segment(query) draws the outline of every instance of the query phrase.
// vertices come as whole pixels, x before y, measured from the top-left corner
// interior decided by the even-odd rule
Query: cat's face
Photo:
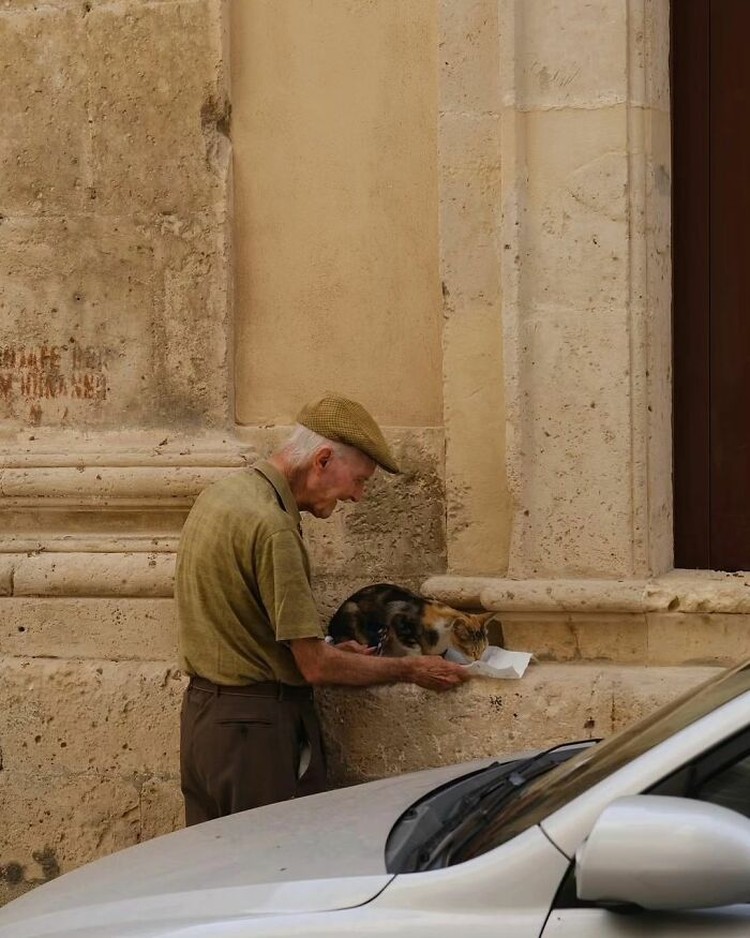
[[[463,613],[457,613],[451,625],[451,643],[454,648],[471,660],[478,660],[486,650],[488,646],[487,623],[495,614],[491,613],[474,615]]]

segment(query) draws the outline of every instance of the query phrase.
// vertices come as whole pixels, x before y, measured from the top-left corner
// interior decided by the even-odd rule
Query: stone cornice
[[[158,505],[189,501],[206,485],[243,464],[239,462],[234,464],[205,463],[201,465],[160,465],[136,464],[113,466],[109,464],[70,466],[31,466],[23,468],[8,468],[0,470],[0,507],[30,507],[41,504],[58,507],[74,505],[87,506],[120,507],[137,503]]]
[[[661,577],[644,580],[570,579],[548,580],[517,580],[487,577],[433,576],[423,583],[421,592],[457,608],[484,609],[500,612],[575,615],[643,614],[656,613],[727,614],[750,614],[750,575],[676,570]],[[101,537],[97,540],[73,537],[49,550],[0,554],[0,596],[29,597],[130,597],[137,598],[172,597],[177,538]]]
[[[662,612],[750,614],[750,574],[730,574],[711,571],[674,570],[663,576],[647,579],[516,579],[485,577],[441,576],[431,577],[423,583],[422,590],[425,594],[455,607],[519,613],[625,613],[638,614]]]

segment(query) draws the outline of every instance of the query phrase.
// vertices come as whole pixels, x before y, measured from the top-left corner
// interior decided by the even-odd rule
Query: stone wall
[[[119,552],[112,547],[115,535],[79,535],[76,550],[64,551],[64,534],[53,548],[0,554],[0,902],[79,864],[182,825],[182,808],[178,779],[178,710],[184,679],[176,667],[176,623],[172,593],[174,533],[154,538],[153,549],[138,550],[139,535],[118,534]],[[392,443],[407,472],[397,480],[376,478],[367,502],[343,507],[329,523],[305,520],[322,615],[328,615],[347,594],[373,579],[396,580],[417,587],[426,571],[439,572],[445,567],[444,528],[441,510],[440,435],[390,434]],[[172,495],[162,494],[163,513],[176,531],[195,493],[213,477],[235,470],[271,445],[284,430],[258,432],[254,441],[247,439],[236,465],[196,469],[182,464],[172,468]],[[139,474],[132,464],[117,496],[89,496],[83,513],[137,515],[147,502],[132,478]],[[1,510],[20,513],[27,496],[12,493],[29,490],[40,469],[32,468],[22,476],[0,471]],[[105,465],[70,470],[71,475],[113,478],[111,452]],[[68,477],[59,469],[39,482],[46,492]],[[70,523],[76,513],[69,505],[65,510]],[[88,537],[89,551],[80,547]]]
[[[446,508],[449,569],[456,574],[502,574],[508,567],[513,512],[506,467],[506,419],[502,316],[505,288],[502,269],[507,245],[502,245],[500,227],[508,194],[503,191],[502,121],[503,109],[501,17],[504,4],[483,0],[459,3],[439,0],[439,174],[440,252],[444,318],[443,351],[444,417],[446,437]]]
[[[239,0],[231,5],[236,281],[236,414],[239,424],[258,425],[293,417],[301,401],[317,395],[322,381],[364,403],[387,427],[442,427],[441,330],[437,197],[437,10],[433,0],[404,3],[318,2],[301,4],[294,0]]]
[[[14,63],[3,104],[6,119],[2,152],[2,320],[0,324],[0,409],[6,437],[15,431],[17,443],[55,429],[223,426],[228,415],[227,198],[228,148],[225,134],[228,106],[220,8],[218,2],[130,3],[86,3],[61,0],[43,5],[23,2],[5,5],[0,13],[0,37],[5,59]]]
[[[0,766],[0,901],[86,860],[175,828],[182,822],[177,780],[177,709],[184,680],[176,669],[172,576],[179,529],[195,496],[205,485],[267,453],[280,441],[302,400],[333,386],[362,399],[381,420],[406,472],[397,479],[377,478],[365,504],[344,507],[329,523],[306,522],[323,616],[354,589],[373,580],[395,580],[413,586],[446,567],[436,191],[435,10],[431,3],[369,11],[363,5],[328,7],[339,34],[337,61],[326,44],[325,16],[298,23],[295,3],[232,4],[218,0],[53,0],[4,4],[0,10],[0,49],[15,66],[4,99],[0,241]],[[299,136],[293,166],[308,169],[295,191],[277,164],[281,140],[251,122],[259,99],[278,89],[272,69],[243,78],[240,63],[259,59],[235,48],[235,81],[230,89],[230,38],[262,51],[268,28],[293,51],[310,39],[309,75],[286,71],[286,97],[265,103],[272,122],[287,102],[286,128]],[[364,42],[374,63],[386,52],[366,108],[362,97],[372,78],[365,68],[356,87],[341,84]],[[329,101],[310,80],[327,68],[340,95],[300,137],[308,109]],[[310,151],[320,120],[334,133],[349,133],[347,146]],[[324,192],[348,192],[348,207],[318,199],[334,152],[340,161]],[[310,230],[294,223],[299,200],[307,195]],[[420,124],[420,148],[400,128]],[[276,218],[281,240],[258,224]],[[297,263],[306,245],[308,267]]]
[[[671,292],[670,271],[669,2],[505,0],[500,30],[503,110],[502,137],[504,215],[499,231],[503,244],[503,317],[508,430],[507,462],[513,508],[508,574],[513,577],[640,577],[664,572],[672,567],[671,460]]]
[[[243,462],[239,447],[221,434],[230,423],[229,101],[223,4],[209,0],[162,3],[55,0],[42,4],[19,0],[0,8],[0,47],[9,68],[3,101],[4,132],[0,158],[0,309],[0,714],[0,900],[82,862],[179,824],[173,715],[181,684],[174,670],[174,625],[170,583],[174,546],[186,510],[199,487]]]
[[[381,579],[420,586],[462,605],[500,610],[510,644],[537,652],[541,661],[521,683],[476,683],[440,698],[411,687],[319,694],[335,784],[613,730],[697,682],[744,646],[745,602],[712,620],[723,585],[709,585],[702,606],[650,608],[638,589],[671,566],[670,446],[668,0],[422,0],[374,3],[356,0],[16,0],[0,5],[0,49],[13,67],[3,99],[0,211],[0,901],[67,868],[179,825],[177,710],[184,678],[175,670],[174,555],[184,516],[201,487],[265,454],[283,437],[301,401],[331,386],[361,399],[382,422],[406,470],[399,478],[376,477],[367,501],[306,525],[324,617],[355,587]]]

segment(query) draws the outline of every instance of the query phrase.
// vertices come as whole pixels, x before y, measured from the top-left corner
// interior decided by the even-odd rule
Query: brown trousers
[[[183,698],[181,714],[181,785],[185,803],[185,819],[188,826],[248,809],[323,791],[326,787],[325,761],[319,726],[310,688],[296,688],[270,682],[239,687],[218,686],[198,677],[192,678]]]

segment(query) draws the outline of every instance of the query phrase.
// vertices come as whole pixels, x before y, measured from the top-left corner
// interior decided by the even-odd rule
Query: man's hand
[[[424,688],[435,691],[445,691],[455,687],[470,678],[464,667],[436,656],[420,656],[408,659],[412,673],[409,679],[414,683]]]
[[[342,651],[364,655],[370,655],[374,654],[376,650],[376,646],[368,646],[360,643],[354,640],[348,640],[334,644],[334,647]]]

